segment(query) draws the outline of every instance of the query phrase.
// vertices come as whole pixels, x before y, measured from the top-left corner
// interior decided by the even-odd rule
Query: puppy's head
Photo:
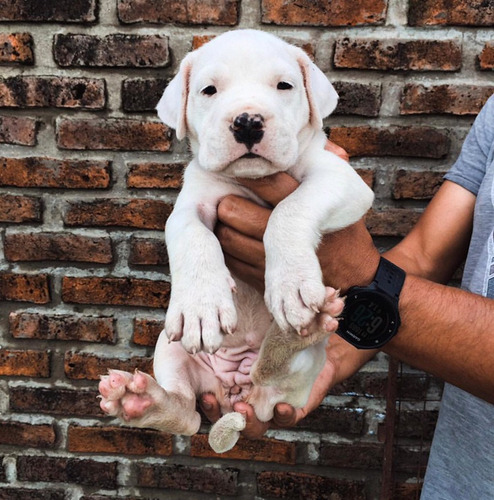
[[[323,118],[330,114],[336,106],[338,97],[330,82],[303,51],[270,34],[253,30],[236,30],[221,35],[185,57],[178,73],[167,87],[157,107],[158,114],[164,123],[175,129],[178,140],[188,136],[194,153],[203,168],[231,176],[257,177],[288,169],[295,165],[301,150],[316,130],[320,130]]]

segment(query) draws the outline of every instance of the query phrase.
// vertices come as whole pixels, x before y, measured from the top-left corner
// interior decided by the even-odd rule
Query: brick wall
[[[334,82],[342,97],[336,113],[326,124],[331,137],[350,152],[353,164],[374,187],[377,197],[367,222],[380,247],[386,248],[407,232],[441,182],[441,175],[454,159],[476,113],[494,90],[494,2],[475,0],[339,0],[335,1],[221,0],[214,2],[167,0],[75,0],[70,1],[0,0],[0,459],[0,499],[91,500],[151,498],[198,499],[232,497],[245,498],[378,499],[383,454],[382,429],[384,419],[387,359],[380,355],[352,379],[334,389],[321,406],[294,430],[272,431],[261,441],[241,441],[238,447],[220,458],[212,453],[203,434],[190,439],[125,428],[101,414],[96,397],[97,378],[110,367],[149,370],[153,344],[162,324],[170,289],[163,230],[177,192],[187,151],[152,112],[159,96],[186,52],[203,38],[236,27],[257,27],[280,35],[306,48]],[[438,405],[425,400],[438,399],[439,383],[406,366],[401,381],[401,397],[408,402],[400,414],[400,435],[408,440],[395,456],[398,499],[415,498],[417,466],[417,442],[429,443]]]

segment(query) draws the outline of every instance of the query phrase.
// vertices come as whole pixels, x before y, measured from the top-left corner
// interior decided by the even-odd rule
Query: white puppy
[[[100,382],[103,410],[135,426],[150,427],[173,433],[190,435],[198,432],[201,421],[196,409],[196,397],[207,391],[217,397],[224,415],[211,429],[210,444],[216,452],[223,452],[233,447],[245,425],[244,417],[232,409],[236,401],[251,402],[259,419],[266,421],[272,418],[274,405],[282,400],[300,408],[305,404],[313,383],[324,364],[327,332],[319,330],[314,319],[323,306],[339,315],[344,304],[334,291],[325,288],[316,252],[321,234],[339,229],[356,222],[372,206],[373,194],[350,165],[324,148],[326,137],[322,130],[322,119],[333,111],[337,103],[337,94],[328,80],[303,51],[270,34],[252,30],[239,30],[222,34],[183,59],[179,72],[167,87],[157,107],[158,114],[164,123],[175,129],[178,139],[189,138],[194,158],[185,171],[184,184],[165,229],[172,281],[172,292],[164,329],[157,344],[154,361],[154,379],[147,374],[113,371]],[[230,193],[261,201],[235,180],[240,177],[258,178],[284,170],[301,183],[297,190],[273,209],[264,238],[266,255],[265,298],[239,280],[234,280],[225,264],[221,248],[214,232],[218,202]],[[310,336],[301,337],[298,333],[309,327]]]

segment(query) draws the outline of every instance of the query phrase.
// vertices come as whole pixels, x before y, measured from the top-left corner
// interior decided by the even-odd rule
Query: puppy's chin
[[[262,157],[255,155],[248,154],[239,158],[231,163],[223,170],[223,174],[229,177],[236,178],[258,178],[268,176],[283,170],[286,170],[278,165],[276,165]]]

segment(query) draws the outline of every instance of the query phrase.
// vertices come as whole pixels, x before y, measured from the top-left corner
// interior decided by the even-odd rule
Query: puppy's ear
[[[175,130],[178,141],[182,139],[186,136],[187,130],[187,118],[186,113],[189,90],[190,73],[192,66],[191,57],[187,56],[181,63],[179,71],[166,87],[164,92],[156,107],[159,118],[167,125]]]
[[[337,105],[338,101],[338,94],[330,82],[321,70],[314,64],[303,50],[299,49],[298,55],[297,59],[301,69],[303,77],[310,109],[310,121],[313,126],[317,128],[322,128],[322,120],[333,112]]]

